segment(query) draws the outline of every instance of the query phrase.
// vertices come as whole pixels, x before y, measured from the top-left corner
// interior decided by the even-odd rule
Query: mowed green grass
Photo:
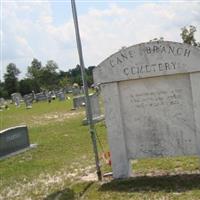
[[[91,139],[88,131],[88,127],[82,125],[82,120],[85,116],[84,109],[71,111],[72,105],[72,100],[60,102],[56,100],[51,103],[43,102],[33,104],[33,109],[27,110],[23,104],[18,108],[11,104],[9,109],[0,113],[1,117],[1,130],[13,126],[26,124],[29,130],[30,142],[38,144],[37,148],[7,159],[0,161],[0,199],[49,199],[87,199],[92,200],[97,199],[200,199],[200,178],[199,173],[200,165],[198,157],[185,157],[167,158],[145,159],[137,160],[133,162],[133,167],[134,177],[126,180],[114,180],[107,178],[101,182],[95,181],[95,165]],[[108,151],[108,146],[106,138],[106,129],[104,121],[96,125],[96,131],[105,151]],[[102,170],[102,174],[112,169],[101,160]],[[81,178],[92,174],[92,178],[87,180]],[[102,154],[102,150],[98,144],[99,150]]]

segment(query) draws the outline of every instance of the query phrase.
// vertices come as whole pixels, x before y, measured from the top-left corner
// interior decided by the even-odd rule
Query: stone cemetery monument
[[[53,91],[50,91],[48,95],[50,96],[52,100],[55,100],[56,98],[56,93],[53,89]]]
[[[76,96],[81,94],[81,91],[78,85],[79,84],[74,83],[72,88],[72,92],[73,96]]]
[[[72,93],[72,86],[68,86],[67,89],[67,93]]]
[[[4,98],[0,98],[0,108],[4,108],[6,103]]]
[[[34,99],[33,93],[28,94],[24,95],[24,101],[27,109],[33,108],[32,107],[32,103]]]
[[[73,97],[73,109],[75,109],[85,106],[85,96],[82,95],[82,96]]]
[[[81,92],[80,88],[72,88],[72,93],[75,97],[76,96],[81,94]]]
[[[80,93],[82,94],[86,93],[84,91],[84,88],[85,87],[81,86]]]
[[[92,115],[93,122],[96,123],[103,120],[104,119],[104,115],[101,114],[101,111],[99,101],[99,95],[98,93],[94,93],[94,94],[89,95],[91,105]],[[83,121],[83,125],[87,125],[88,124],[88,120],[86,117]]]
[[[20,105],[21,100],[22,102],[22,97],[20,93],[15,93],[11,94],[12,103],[16,105],[18,108]]]
[[[58,96],[59,101],[64,101],[65,99],[65,93],[61,91],[62,92],[57,93],[57,98]]]
[[[112,164],[114,178],[120,178],[129,177],[131,172],[130,160],[139,158],[152,157],[174,156],[195,155],[200,155],[200,59],[200,49],[186,44],[164,41],[155,42],[141,43],[122,50],[110,56],[95,68],[93,72],[95,83],[100,83],[105,105],[105,116],[108,133]]]
[[[0,159],[4,158],[13,154],[19,153],[26,150],[30,148],[36,147],[36,145],[30,145],[29,139],[27,126],[18,126],[14,127],[0,131]]]
[[[37,93],[36,92],[35,97],[36,102],[41,101],[47,101],[48,99],[48,95],[44,92],[39,92],[41,93]]]
[[[58,97],[58,93],[62,92],[59,90],[54,90],[53,92],[56,97]]]

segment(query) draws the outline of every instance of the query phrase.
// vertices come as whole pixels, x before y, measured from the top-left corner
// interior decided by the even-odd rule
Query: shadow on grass
[[[114,180],[108,183],[102,185],[99,189],[101,191],[110,191],[129,192],[144,192],[153,191],[157,192],[161,191],[168,192],[183,192],[188,190],[199,189],[200,189],[200,174],[190,174],[192,175],[186,174],[183,174],[179,175],[174,175],[154,176],[155,177],[144,176],[126,179],[127,180],[124,179]]]
[[[65,188],[64,190],[58,191],[55,192],[47,196],[44,200],[74,200],[79,198],[83,196],[92,185],[95,182],[80,182],[75,184],[71,187],[73,188]]]
[[[65,189],[61,191],[58,191],[52,194],[51,194],[44,199],[45,200],[67,200],[65,199],[69,200],[73,200],[75,199],[75,195],[74,191],[68,188]]]

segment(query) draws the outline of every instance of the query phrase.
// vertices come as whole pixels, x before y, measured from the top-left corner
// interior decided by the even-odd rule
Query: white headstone
[[[73,108],[75,109],[79,108],[83,106],[85,106],[85,96],[75,96],[77,97],[73,97]]]
[[[15,102],[16,107],[20,107],[20,98],[17,96],[16,95]]]
[[[6,103],[4,98],[0,98],[0,107],[5,107],[5,103]]]
[[[72,89],[72,93],[75,97],[76,96],[81,94],[81,91],[79,87],[73,87]]]
[[[32,103],[34,99],[33,93],[28,94],[24,95],[24,101],[27,109],[33,108],[32,107]]]
[[[65,100],[65,96],[64,92],[59,92],[57,95],[59,99],[59,101],[64,101]]]
[[[20,105],[20,103],[22,99],[22,97],[20,93],[13,93],[12,95],[11,93],[12,103],[14,103],[18,108]]]
[[[114,178],[120,178],[129,177],[131,172],[130,159],[134,159],[147,157],[193,155],[200,155],[200,84],[200,49],[186,44],[162,41],[163,42],[154,42],[138,44],[122,50],[112,55],[95,68],[93,73],[95,83],[100,83],[103,95],[105,107],[105,115],[111,154],[113,173]]]

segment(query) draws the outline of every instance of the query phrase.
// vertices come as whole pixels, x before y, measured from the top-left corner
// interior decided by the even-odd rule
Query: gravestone
[[[15,103],[16,107],[20,107],[20,99],[17,95],[15,98]]]
[[[58,90],[54,90],[54,93],[57,98],[58,96],[58,94],[62,91]]]
[[[34,91],[32,91],[33,96],[33,100],[37,101],[36,100],[36,96]]]
[[[99,95],[96,93],[89,95],[90,102],[91,106],[92,114],[93,123],[96,123],[102,121],[104,119],[104,115],[101,114],[101,111],[99,101]],[[83,125],[88,125],[88,120],[86,117],[83,121]]]
[[[18,153],[28,149],[29,148],[35,147],[37,145],[30,145],[29,139],[27,126],[17,126],[15,127],[14,127],[0,131],[0,159],[18,152]]]
[[[64,101],[65,100],[65,96],[64,92],[59,92],[58,94],[57,92],[57,96],[59,100],[60,101]]]
[[[34,99],[33,93],[28,94],[24,95],[24,101],[27,109],[33,108],[32,107],[32,103]]]
[[[0,106],[1,108],[5,107],[5,105],[6,103],[4,98],[0,98]]]
[[[53,100],[57,99],[56,98],[56,91],[52,90],[54,91],[49,91],[49,92],[48,96]]]
[[[95,83],[100,83],[105,105],[105,116],[108,133],[108,138],[110,147],[113,173],[113,178],[121,178],[130,177],[131,171],[130,160],[139,158],[171,156],[196,155],[200,155],[200,92],[199,88],[200,84],[200,49],[189,45],[175,42],[160,41],[154,42],[138,44],[122,50],[110,56],[94,69],[93,73]]]
[[[84,91],[84,86],[81,86],[80,93],[82,94],[86,93]]]
[[[18,108],[20,105],[21,100],[22,102],[22,97],[20,93],[15,93],[11,94],[12,103],[14,103]]]
[[[73,109],[75,109],[85,106],[85,96],[76,96],[78,97],[73,97]]]
[[[39,92],[41,93],[36,93],[35,96],[35,98],[37,102],[40,101],[47,101],[48,99],[48,95],[44,92]]]
[[[72,91],[73,96],[76,96],[81,94],[81,91],[79,87],[74,87],[73,86]]]

